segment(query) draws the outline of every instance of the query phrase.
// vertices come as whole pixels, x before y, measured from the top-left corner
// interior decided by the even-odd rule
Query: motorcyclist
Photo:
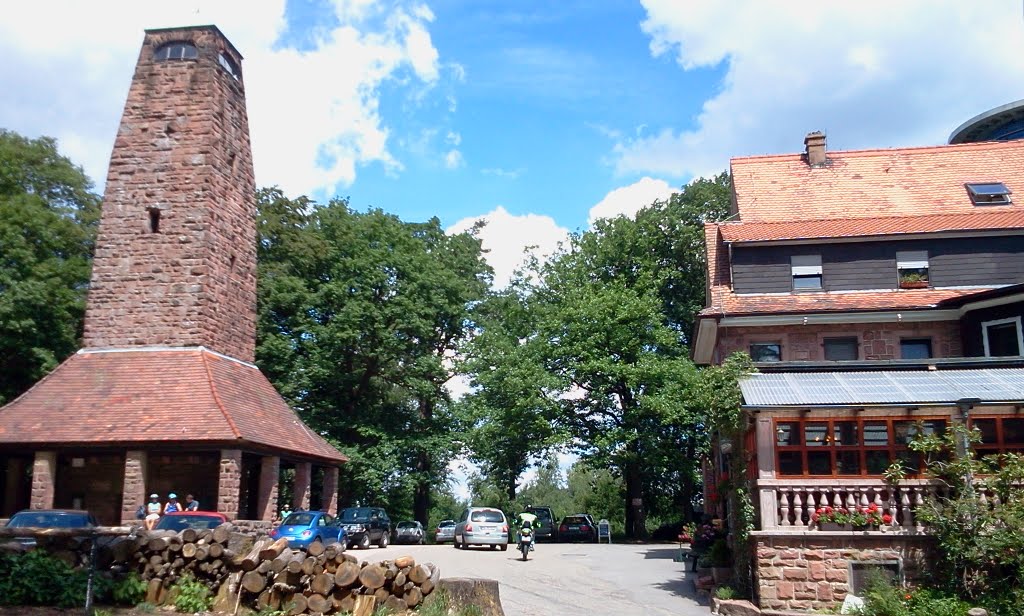
[[[525,530],[532,534],[537,520],[537,516],[531,513],[524,512],[524,513],[519,514],[520,526],[520,539],[522,536],[523,530]],[[530,551],[534,551],[535,547],[536,541],[531,542]]]

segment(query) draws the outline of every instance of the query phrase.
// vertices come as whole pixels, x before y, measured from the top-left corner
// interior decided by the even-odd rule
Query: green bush
[[[894,585],[888,581],[880,578],[869,580],[869,587],[864,597],[865,605],[862,613],[866,616],[966,616],[970,606],[954,596],[931,589],[909,589]],[[995,612],[999,614],[1010,614],[1007,612]]]
[[[713,567],[727,567],[731,565],[732,561],[732,554],[725,539],[717,539],[712,545],[708,554]]]
[[[211,607],[213,600],[212,594],[209,588],[197,581],[191,576],[186,575],[181,577],[175,585],[176,593],[174,600],[175,611],[186,613],[193,613],[206,611]]]
[[[84,605],[87,582],[87,572],[83,570],[76,570],[63,561],[55,558],[40,550],[32,550],[24,553],[10,554],[0,554],[0,605],[54,605],[60,607],[72,607]]]
[[[736,598],[736,593],[734,589],[728,586],[722,586],[715,589],[715,594],[716,598],[723,600],[730,600]]]
[[[134,606],[142,602],[146,595],[147,591],[147,584],[137,573],[133,572],[127,576],[113,583],[111,587],[111,597],[115,603]]]

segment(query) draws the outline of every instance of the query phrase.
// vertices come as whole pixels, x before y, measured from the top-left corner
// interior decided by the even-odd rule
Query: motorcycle
[[[525,561],[528,559],[528,554],[531,549],[534,537],[532,529],[522,529],[520,532],[519,546],[518,547],[522,554],[522,560]]]

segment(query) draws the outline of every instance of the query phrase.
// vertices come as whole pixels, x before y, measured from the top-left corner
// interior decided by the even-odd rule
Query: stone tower
[[[147,30],[111,156],[85,320],[84,344],[86,349],[166,346],[171,347],[203,347],[250,363],[254,360],[256,304],[255,192],[240,54],[215,26]]]

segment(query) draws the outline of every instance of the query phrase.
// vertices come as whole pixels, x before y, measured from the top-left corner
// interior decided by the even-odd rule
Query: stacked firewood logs
[[[157,605],[172,602],[174,584],[187,575],[210,589],[216,598],[215,610],[232,612],[243,606],[255,609],[267,608],[292,614],[369,613],[377,606],[383,605],[398,613],[416,607],[437,587],[441,571],[432,564],[417,564],[410,556],[377,563],[361,563],[340,544],[312,543],[307,550],[289,549],[287,539],[256,539],[231,532],[231,524],[207,530],[153,531],[120,535],[108,534],[97,538],[97,570],[135,571],[148,585],[146,601]],[[90,541],[84,537],[38,537],[39,547],[75,565],[87,563]]]

